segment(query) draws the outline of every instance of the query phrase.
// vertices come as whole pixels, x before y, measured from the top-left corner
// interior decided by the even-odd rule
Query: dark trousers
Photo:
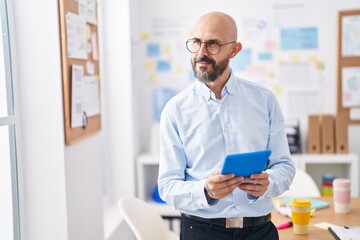
[[[279,240],[277,229],[271,221],[263,224],[250,227],[240,228],[227,228],[216,225],[209,223],[205,223],[201,222],[181,216],[181,227],[180,240]]]

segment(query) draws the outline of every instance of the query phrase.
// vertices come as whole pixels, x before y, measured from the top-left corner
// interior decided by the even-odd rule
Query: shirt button
[[[228,128],[225,128],[224,131],[227,132],[228,132]]]
[[[224,108],[224,104],[221,104],[221,108]]]

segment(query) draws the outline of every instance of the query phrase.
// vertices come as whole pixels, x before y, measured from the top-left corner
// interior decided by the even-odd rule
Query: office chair
[[[302,170],[298,169],[296,169],[296,173],[292,183],[287,191],[286,191],[279,197],[319,197],[322,195],[321,194],[315,182],[311,176],[309,174]]]
[[[118,200],[118,207],[122,215],[129,226],[135,235],[137,240],[178,240],[180,236],[178,236],[168,228],[165,222],[162,218],[159,213],[154,210],[149,204],[142,200],[138,198],[134,197],[124,197]]]

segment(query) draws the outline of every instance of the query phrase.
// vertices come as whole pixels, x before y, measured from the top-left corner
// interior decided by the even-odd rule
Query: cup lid
[[[311,205],[311,201],[309,199],[305,198],[295,198],[291,200],[291,205],[297,207],[310,207]]]
[[[339,186],[343,186],[345,187],[350,186],[350,181],[349,179],[341,178],[336,178],[335,180],[334,178],[333,185]]]

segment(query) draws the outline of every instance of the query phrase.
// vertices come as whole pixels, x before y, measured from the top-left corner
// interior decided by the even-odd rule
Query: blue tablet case
[[[261,151],[245,153],[237,154],[231,154],[226,156],[224,162],[223,166],[220,173],[223,174],[228,174],[232,173],[236,176],[250,177],[251,174],[257,173],[261,173],[266,167],[268,159],[271,153],[270,149],[269,150]]]

